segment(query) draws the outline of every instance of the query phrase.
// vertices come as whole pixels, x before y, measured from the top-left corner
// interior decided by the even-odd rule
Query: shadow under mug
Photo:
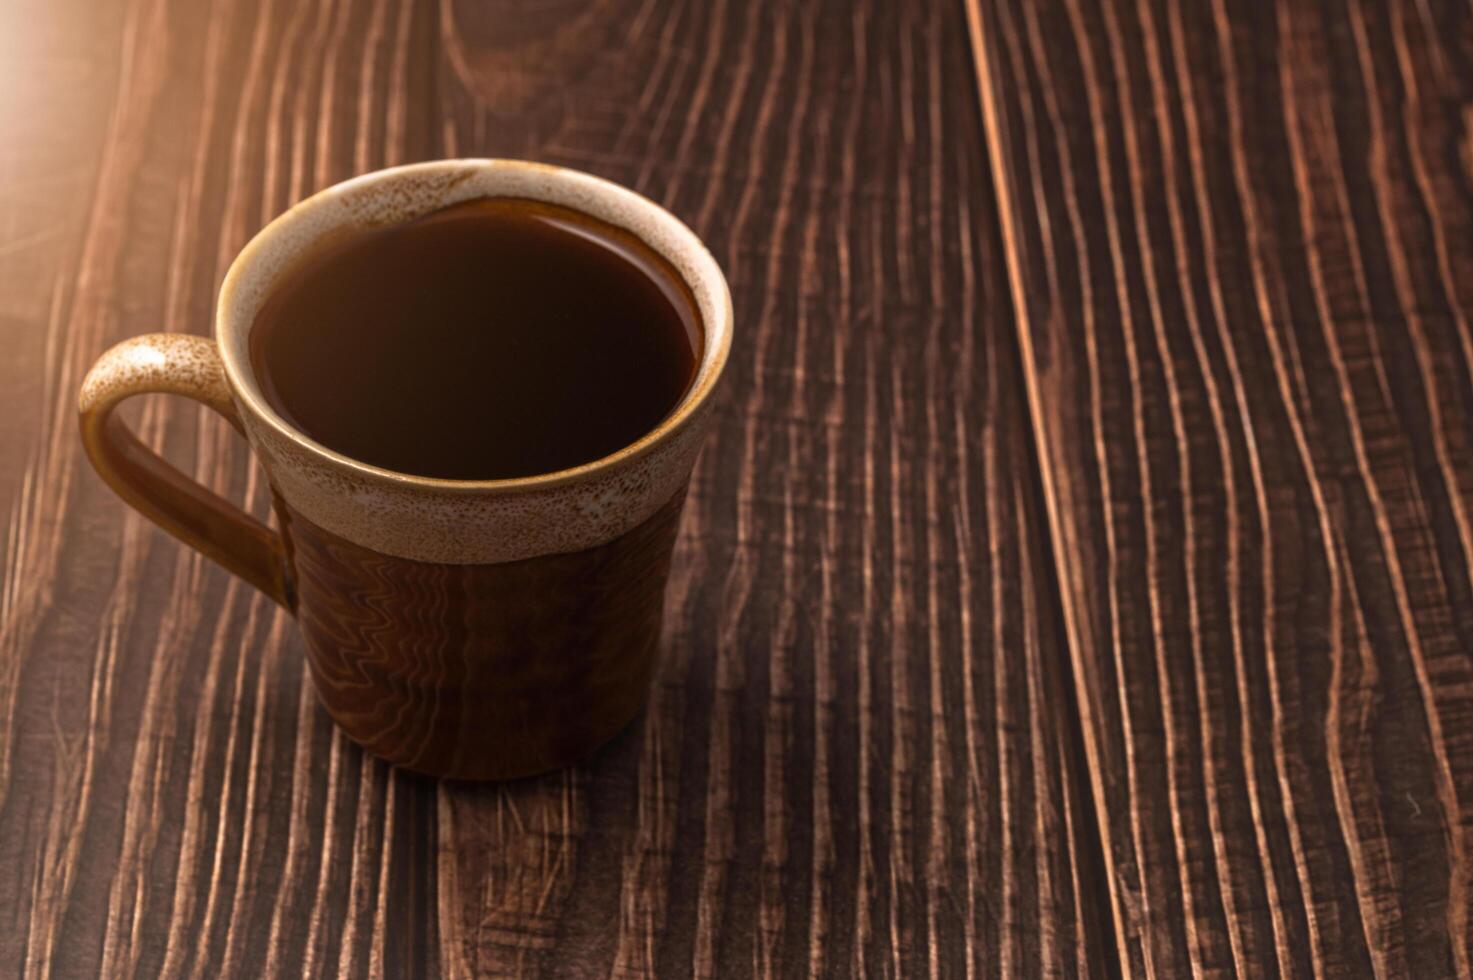
[[[626,725],[645,701],[656,661],[665,583],[687,481],[709,421],[710,401],[729,353],[733,312],[722,271],[694,233],[664,209],[628,189],[576,171],[517,161],[450,160],[393,168],[348,180],[293,207],[258,234],[232,263],[219,294],[214,341],[186,334],[153,334],[127,340],[102,355],[82,383],[79,410],[83,442],[96,470],[125,501],[181,539],[250,582],[297,616],[306,639],[310,668],[320,700],[347,735],[390,763],[439,777],[501,780],[545,771],[582,759]],[[422,478],[378,468],[336,453],[289,424],[263,398],[248,355],[249,330],[275,279],[322,236],[346,229],[406,221],[457,202],[481,197],[519,197],[557,203],[625,228],[666,257],[689,285],[703,323],[704,347],[692,387],[671,414],[647,435],[612,455],[574,468],[517,480],[467,481]],[[268,475],[280,531],[272,530],[189,479],[141,443],[113,410],[125,398],[154,391],[185,395],[213,408],[245,435]]]

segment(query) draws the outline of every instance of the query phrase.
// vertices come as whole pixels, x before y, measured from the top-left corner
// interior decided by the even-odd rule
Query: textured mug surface
[[[663,591],[687,480],[710,417],[710,402],[731,342],[731,299],[720,269],[696,236],[672,215],[632,191],[576,171],[517,161],[456,160],[412,165],[365,175],[321,192],[276,219],[247,245],[224,278],[212,342],[188,335],[151,335],[127,341],[102,356],[83,384],[80,407],[84,442],[98,472],[129,502],[168,530],[250,580],[297,614],[306,638],[312,675],[324,706],[348,735],[390,762],[433,775],[485,779],[510,778],[555,768],[585,756],[626,724],[643,704],[656,660]],[[629,230],[666,258],[686,282],[700,314],[704,343],[692,387],[668,417],[638,441],[602,459],[570,469],[520,479],[480,481],[430,479],[384,470],[333,452],[282,419],[262,396],[248,354],[249,331],[277,276],[324,235],[404,221],[467,199],[498,196],[536,199],[567,206]],[[269,475],[280,535],[190,482],[130,435],[112,409],[127,396],[154,390],[188,395],[221,412],[246,435]]]

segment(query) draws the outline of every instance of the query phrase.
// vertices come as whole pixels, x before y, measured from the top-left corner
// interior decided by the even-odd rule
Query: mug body
[[[278,498],[300,626],[305,636],[310,670],[320,701],[342,730],[369,750],[397,765],[436,776],[475,779],[505,779],[545,771],[582,759],[624,727],[642,706],[656,665],[664,590],[684,494],[682,486],[649,517],[610,540],[584,549],[490,563],[422,562],[373,550],[323,528]]]
[[[254,238],[227,273],[216,314],[216,340],[236,415],[269,476],[285,548],[287,598],[301,622],[318,696],[344,732],[387,761],[424,773],[453,778],[500,779],[532,774],[579,760],[620,730],[644,703],[657,658],[664,587],[687,481],[709,419],[711,398],[730,347],[730,294],[717,264],[693,233],[662,208],[627,189],[576,171],[516,161],[458,160],[406,166],[366,175],[328,189],[291,209]],[[688,286],[701,318],[704,347],[692,386],[669,416],[643,438],[607,457],[572,469],[513,480],[466,481],[425,478],[381,469],[336,453],[285,421],[263,397],[249,357],[249,331],[276,278],[323,236],[407,220],[478,196],[528,198],[573,208],[634,233],[668,260]]]

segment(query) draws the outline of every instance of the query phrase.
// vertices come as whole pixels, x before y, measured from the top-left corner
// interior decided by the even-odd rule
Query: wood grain
[[[1067,975],[1109,972],[1092,811],[1071,729],[1068,679],[1042,519],[962,6],[944,3],[573,0],[542,6],[445,0],[115,0],[4,4],[0,166],[0,494],[7,544],[0,607],[0,973],[30,976]],[[696,472],[675,557],[661,674],[645,715],[591,764],[540,779],[494,786],[443,785],[388,770],[336,735],[309,689],[297,627],[269,602],[126,513],[82,463],[72,412],[80,373],[107,344],[157,328],[206,333],[213,293],[231,256],[263,222],[312,190],[360,171],[405,160],[475,154],[533,157],[609,175],[674,208],[708,240],[732,279],[741,329],[717,432]],[[139,431],[210,486],[265,513],[266,486],[231,433],[185,404],[162,399],[143,407]]]
[[[1247,12],[1230,4],[1003,2],[968,6],[1025,368],[1106,867],[1118,957],[1127,972],[1140,975],[1469,976],[1469,806],[1473,799],[1473,585],[1470,581],[1473,373],[1468,317],[1473,256],[1468,145],[1470,18],[1466,4],[1276,3]]]

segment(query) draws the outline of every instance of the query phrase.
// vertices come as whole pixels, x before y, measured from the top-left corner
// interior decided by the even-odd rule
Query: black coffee
[[[250,342],[252,364],[266,398],[281,415],[320,443],[357,460],[409,474],[452,479],[500,479],[544,473],[599,459],[639,439],[672,411],[692,382],[703,340],[693,297],[673,267],[636,237],[607,223],[561,207],[521,199],[495,198],[457,204],[407,223],[335,236],[313,249],[282,276],[256,316]]]

